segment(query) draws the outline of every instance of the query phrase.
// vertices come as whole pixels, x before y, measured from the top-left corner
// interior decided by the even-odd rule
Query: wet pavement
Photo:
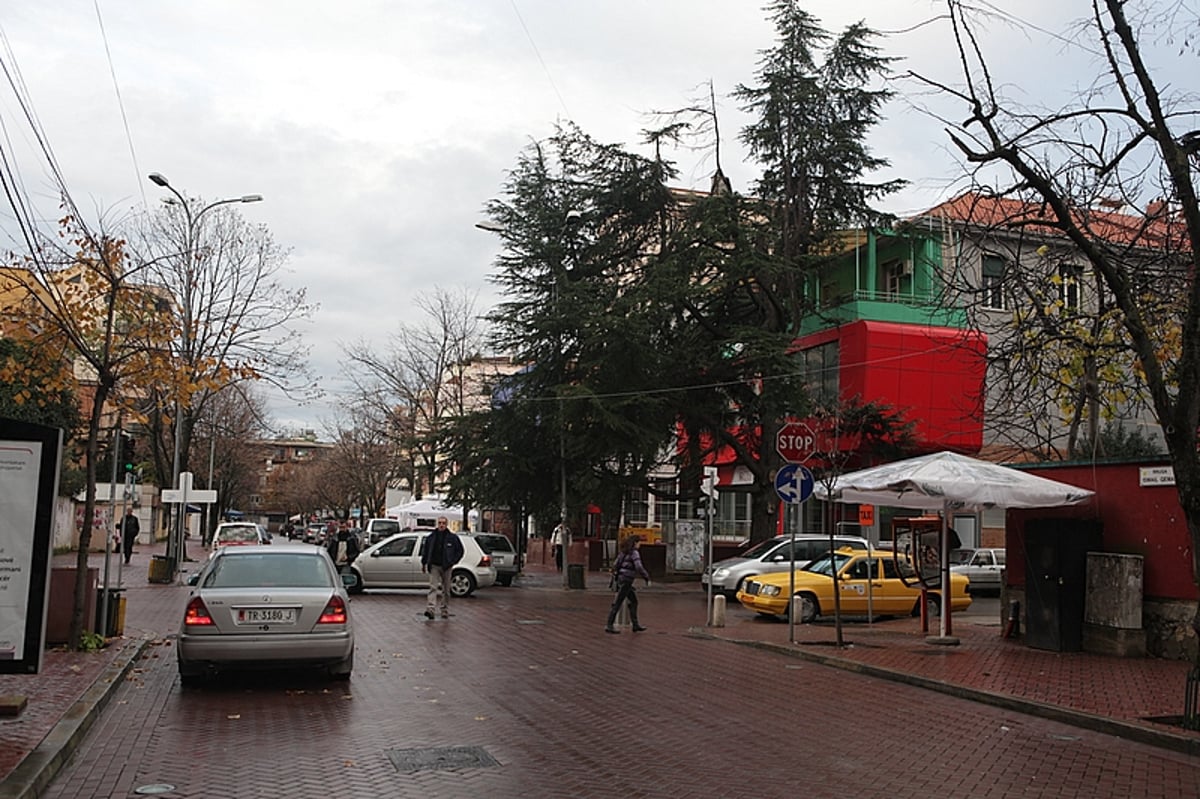
[[[642,621],[650,631],[616,638],[601,634],[603,610],[609,596],[599,575],[590,573],[588,590],[565,591],[559,574],[534,567],[511,589],[489,588],[450,623],[495,637],[501,613],[510,625],[544,625],[568,658],[595,646],[635,646],[642,641],[654,641],[661,672],[673,658],[692,657],[697,639],[722,648],[713,663],[749,658],[794,670],[823,666],[906,684],[929,691],[1144,744],[1183,756],[1184,761],[1172,761],[1184,776],[1140,777],[1138,796],[1197,795],[1179,781],[1200,780],[1200,733],[1185,731],[1169,720],[1182,714],[1188,667],[1185,662],[1038,651],[1003,636],[999,618],[956,616],[954,630],[959,646],[928,644],[917,619],[898,619],[870,624],[858,621],[843,625],[843,646],[837,646],[832,623],[795,626],[756,617],[731,602],[724,627],[707,627],[704,592],[694,583],[658,583],[640,591],[643,601]],[[156,695],[178,690],[169,667],[174,662],[171,640],[186,587],[146,582],[150,554],[143,547],[124,573],[127,602],[124,634],[95,654],[48,650],[42,674],[0,677],[0,695],[24,695],[29,703],[16,718],[0,718],[0,797],[126,795],[143,778],[106,761],[87,732],[111,715],[127,736],[147,736],[154,723],[137,715],[127,695],[136,688],[154,688]],[[385,672],[396,653],[363,657],[350,686],[367,695],[371,689],[369,679]],[[509,669],[498,678],[525,680],[519,669],[533,667],[491,662],[484,650],[479,668]],[[360,599],[364,610],[378,610],[393,599],[372,593]],[[514,714],[531,715],[542,699],[526,695],[527,709],[509,708]],[[607,795],[588,785],[562,795]],[[743,688],[735,678],[723,686],[734,694]],[[99,793],[82,785],[106,784],[114,786]],[[61,770],[78,750],[69,776]],[[509,753],[511,760],[528,760],[528,754]]]

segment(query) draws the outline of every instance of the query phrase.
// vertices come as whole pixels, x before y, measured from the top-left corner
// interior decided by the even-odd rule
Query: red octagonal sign
[[[776,445],[777,451],[784,460],[791,463],[800,463],[812,456],[816,447],[816,441],[815,434],[807,424],[796,422],[789,422],[782,426],[777,434]]]

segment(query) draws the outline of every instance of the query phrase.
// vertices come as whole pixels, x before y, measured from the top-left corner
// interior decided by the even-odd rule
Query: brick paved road
[[[159,641],[122,686],[78,753],[45,794],[51,797],[128,797],[140,786],[172,784],[168,797],[487,797],[847,797],[1200,797],[1200,760],[1099,734],[688,633],[687,625],[703,623],[704,605],[696,592],[644,591],[642,619],[651,631],[610,637],[602,631],[607,594],[561,590],[548,577],[540,587],[494,588],[455,605],[451,621],[425,622],[422,596],[404,592],[366,594],[353,600],[359,635],[356,671],[348,684],[330,683],[301,674],[235,678],[187,691],[177,684],[171,640]],[[471,746],[496,763],[447,771],[393,763],[413,750],[446,759],[458,753]]]

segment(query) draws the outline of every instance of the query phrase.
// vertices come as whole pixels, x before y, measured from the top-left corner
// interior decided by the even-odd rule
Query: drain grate
[[[475,746],[448,747],[412,749],[385,749],[385,753],[398,772],[469,769],[491,767],[500,765],[484,748]]]

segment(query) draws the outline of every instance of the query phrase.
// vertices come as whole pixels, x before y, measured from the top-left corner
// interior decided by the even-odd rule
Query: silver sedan
[[[333,678],[348,679],[353,669],[354,636],[348,596],[342,580],[324,548],[301,544],[259,545],[219,548],[201,570],[187,581],[193,586],[183,610],[177,647],[178,669],[182,681],[190,682],[222,668],[247,668],[316,667],[326,670]]]

